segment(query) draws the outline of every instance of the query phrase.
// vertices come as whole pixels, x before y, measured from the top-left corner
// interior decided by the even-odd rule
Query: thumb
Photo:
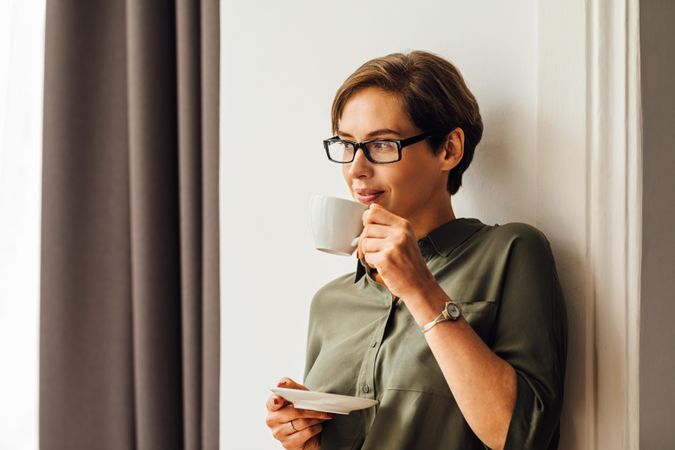
[[[288,377],[284,377],[277,383],[277,387],[292,389],[309,390],[308,388],[301,384],[296,382],[290,378]]]

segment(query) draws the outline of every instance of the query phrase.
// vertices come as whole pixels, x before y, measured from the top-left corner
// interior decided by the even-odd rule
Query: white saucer
[[[280,388],[270,388],[272,392],[282,397],[293,404],[295,408],[312,410],[331,413],[346,415],[355,410],[365,409],[378,404],[378,401],[364,398],[342,395],[296,389]]]

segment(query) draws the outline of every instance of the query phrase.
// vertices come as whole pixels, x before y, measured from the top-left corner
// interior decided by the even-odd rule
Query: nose
[[[355,154],[354,160],[348,164],[348,173],[351,178],[359,178],[368,177],[372,175],[373,170],[373,166],[371,162],[367,159],[364,152],[357,150]]]

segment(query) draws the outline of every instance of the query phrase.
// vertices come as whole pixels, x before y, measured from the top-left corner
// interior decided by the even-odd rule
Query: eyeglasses
[[[327,139],[323,141],[324,147],[329,160],[338,163],[349,163],[353,161],[359,148],[364,152],[364,154],[369,161],[376,164],[384,164],[396,162],[400,160],[402,155],[401,149],[405,147],[421,141],[433,134],[426,132],[403,140],[387,139],[373,139],[364,141],[359,143],[340,139],[338,136]]]

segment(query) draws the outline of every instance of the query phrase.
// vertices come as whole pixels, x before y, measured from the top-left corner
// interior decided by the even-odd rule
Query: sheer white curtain
[[[42,103],[45,0],[0,0],[0,368],[0,449],[33,450],[38,449],[38,339],[39,317],[39,274],[42,120]]]

